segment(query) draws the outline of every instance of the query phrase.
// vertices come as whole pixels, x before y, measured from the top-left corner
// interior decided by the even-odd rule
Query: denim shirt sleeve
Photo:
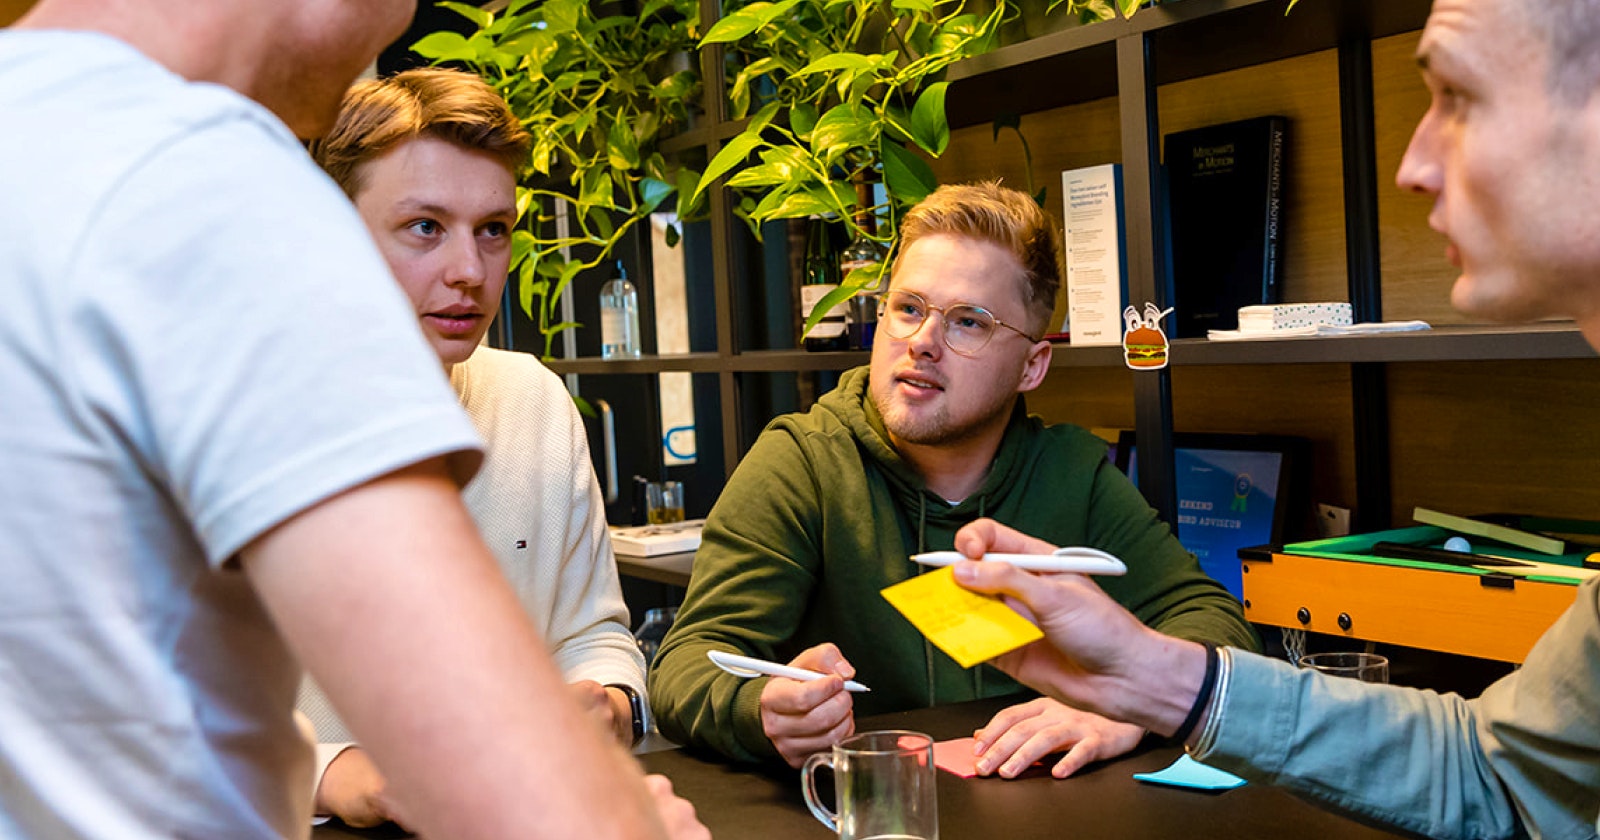
[[[1281,786],[1300,796],[1333,809],[1433,837],[1470,839],[1520,836],[1522,831],[1517,811],[1479,744],[1473,707],[1461,697],[1395,686],[1369,684],[1295,669],[1287,663],[1239,651],[1232,651],[1232,668],[1213,743],[1195,758],[1255,781]]]

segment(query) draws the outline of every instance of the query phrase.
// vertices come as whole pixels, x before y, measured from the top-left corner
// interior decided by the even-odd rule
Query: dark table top
[[[1335,815],[1272,787],[1253,784],[1223,792],[1206,792],[1138,782],[1131,774],[1163,769],[1183,752],[1152,740],[1128,756],[1091,766],[1066,780],[1055,780],[1039,767],[1015,781],[992,778],[963,779],[942,771],[937,774],[941,840],[1061,840],[1065,838],[1168,838],[1238,840],[1257,838],[1316,838],[1320,840],[1359,840],[1400,836]],[[701,819],[719,840],[826,840],[833,835],[806,810],[800,790],[799,773],[782,766],[737,765],[676,748],[638,756],[646,771],[669,776],[677,792],[694,804]],[[909,729],[924,732],[939,740],[968,736],[1009,701],[999,699],[877,716],[860,720],[857,729]],[[405,837],[392,829],[365,832],[325,825],[314,832],[314,840]]]

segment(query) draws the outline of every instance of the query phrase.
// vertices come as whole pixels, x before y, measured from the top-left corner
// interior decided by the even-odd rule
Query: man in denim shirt
[[[1259,781],[1274,783],[1329,806],[1434,837],[1595,838],[1600,807],[1600,578],[1581,585],[1575,603],[1535,645],[1521,669],[1494,684],[1477,700],[1299,672],[1286,664],[1235,650],[1217,651],[1150,631],[1080,576],[1037,577],[998,563],[963,563],[956,568],[957,579],[973,589],[1010,595],[1030,611],[1049,638],[994,662],[1019,680],[1073,704],[1162,733],[1181,733],[1198,759]],[[1504,320],[1572,316],[1590,344],[1600,347],[1600,95],[1600,1],[1516,3],[1511,0],[1436,0],[1421,39],[1417,57],[1432,98],[1399,169],[1400,186],[1435,198],[1429,224],[1448,238],[1447,256],[1462,272],[1451,293],[1454,306],[1472,315]],[[1045,543],[983,520],[968,526],[955,540],[962,552],[1049,550]]]

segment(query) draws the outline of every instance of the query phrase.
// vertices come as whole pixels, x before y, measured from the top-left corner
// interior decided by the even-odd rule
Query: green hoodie
[[[709,650],[727,650],[784,663],[814,644],[834,641],[872,691],[852,697],[857,717],[1018,692],[1019,685],[987,665],[965,670],[931,644],[878,593],[925,570],[908,559],[915,552],[952,549],[954,534],[964,524],[986,516],[1057,545],[1086,545],[1106,550],[1127,562],[1128,575],[1096,579],[1103,589],[1147,624],[1173,636],[1256,650],[1260,643],[1233,596],[1204,573],[1131,484],[1105,457],[1106,443],[1075,425],[1046,426],[1017,403],[989,474],[978,491],[954,507],[925,488],[925,482],[894,449],[867,392],[868,368],[853,369],[808,412],[775,418],[743,459],[708,517],[686,597],[649,674],[649,695],[661,732],[676,742],[706,747],[743,761],[778,757],[760,722],[759,699],[766,678],[746,679],[723,673],[705,657]]]

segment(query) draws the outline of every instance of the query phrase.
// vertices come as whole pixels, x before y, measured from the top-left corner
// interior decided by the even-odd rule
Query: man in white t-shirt
[[[0,651],[0,836],[137,838],[305,836],[310,752],[291,715],[303,661],[410,804],[414,825],[432,837],[632,837],[705,836],[687,805],[641,775],[572,700],[456,494],[478,463],[476,438],[356,214],[296,142],[328,127],[345,86],[411,18],[413,0],[42,0],[14,27],[0,32],[0,156],[0,470]]]

